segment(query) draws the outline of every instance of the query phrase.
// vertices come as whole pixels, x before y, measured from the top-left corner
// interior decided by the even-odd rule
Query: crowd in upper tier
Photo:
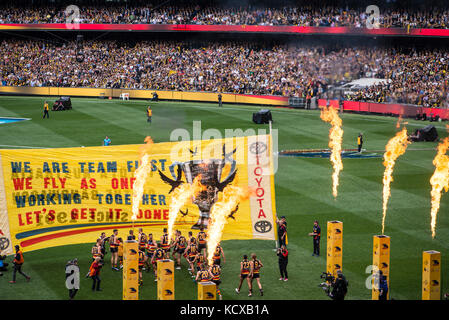
[[[330,48],[301,44],[279,45],[232,41],[199,43],[184,41],[139,41],[131,44],[109,40],[98,41],[69,42],[58,44],[35,40],[10,40],[0,42],[0,73],[2,85],[15,86],[38,86],[116,88],[189,91],[198,91],[298,97],[326,96],[330,88],[345,82],[365,77],[372,77],[389,80],[388,83],[369,87],[344,98],[354,100],[407,103],[424,106],[445,107],[448,101],[449,51],[442,49],[428,51],[409,49],[398,50],[393,48],[351,47]]]
[[[353,7],[330,5],[318,5],[311,1],[304,1],[294,5],[279,7],[246,6],[238,7],[228,7],[192,4],[187,4],[175,6],[173,2],[167,1],[166,5],[157,4],[137,5],[138,6],[118,4],[114,6],[105,6],[79,5],[79,23],[133,24],[190,24],[213,25],[221,24],[226,25],[264,25],[271,26],[286,25],[309,26],[339,26],[364,27],[375,22],[371,17],[371,12],[366,14],[366,6],[359,6]],[[439,7],[425,6],[427,7],[413,6],[406,8],[379,5],[379,27],[426,28],[449,28],[449,8],[447,4]],[[42,6],[38,8],[28,7],[16,7],[8,5],[0,9],[0,23],[66,23],[68,16],[72,16],[73,23],[73,13],[65,14],[66,6]]]

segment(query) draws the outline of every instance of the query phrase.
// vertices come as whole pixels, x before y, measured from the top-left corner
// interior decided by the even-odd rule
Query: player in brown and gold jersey
[[[259,289],[261,296],[263,296],[263,292],[262,285],[260,281],[260,270],[263,266],[262,262],[258,259],[257,258],[256,254],[253,253],[251,256],[252,260],[251,259],[250,276],[249,276],[251,283],[251,289],[252,287],[252,280],[255,279],[256,279]]]
[[[240,279],[238,288],[235,289],[238,294],[240,293],[240,289],[245,278],[247,281],[249,292],[248,296],[252,296],[252,291],[251,282],[249,276],[251,267],[251,263],[248,259],[247,255],[243,255],[243,259],[241,262],[240,275],[239,277]]]

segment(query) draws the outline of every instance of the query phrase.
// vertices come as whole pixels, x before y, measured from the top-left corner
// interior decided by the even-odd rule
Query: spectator
[[[111,145],[111,140],[107,135],[103,141],[103,146],[107,146]]]
[[[305,0],[296,0],[294,5],[280,7],[274,0],[271,7],[266,7],[259,5],[232,7],[211,1],[205,5],[194,5],[187,1],[177,1],[176,7],[172,4],[162,5],[158,3],[148,3],[123,6],[98,6],[93,2],[83,6],[79,19],[79,23],[134,24],[187,24],[210,25],[253,25],[276,26],[282,25],[339,27],[348,26],[359,28],[365,27],[370,16],[365,13],[367,6],[372,4],[368,1],[351,2],[349,7],[346,3],[345,7],[336,5],[334,1],[322,1],[316,6]],[[380,14],[378,27],[389,28],[449,28],[449,7],[444,1],[433,1],[435,5],[414,5],[405,6],[401,4],[395,5],[395,3],[383,4]],[[58,10],[50,6],[42,6],[38,8],[17,6],[13,1],[9,3],[4,3],[0,15],[0,23],[23,23],[27,24],[46,23],[65,23],[67,19],[64,7]]]
[[[3,40],[0,44],[0,76],[8,86],[34,86],[112,88],[188,91],[223,92],[238,94],[267,95],[307,98],[328,95],[328,87],[363,77],[387,79],[384,83],[373,85],[347,96],[348,100],[405,103],[426,107],[441,108],[447,106],[449,75],[449,53],[448,49],[417,50],[413,48],[347,47],[316,46],[309,44],[291,44],[287,45],[252,43],[235,41],[213,42],[206,43],[185,41],[139,41],[134,45],[112,41],[98,41],[70,42],[61,46],[41,41]],[[82,45],[86,58],[81,62],[76,62],[76,50],[78,45]]]

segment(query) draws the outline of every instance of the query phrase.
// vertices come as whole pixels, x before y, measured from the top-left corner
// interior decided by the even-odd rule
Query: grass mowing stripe
[[[360,179],[346,172],[345,176],[351,177],[351,180],[357,184],[358,189],[360,190],[359,186],[364,185],[363,191],[378,187],[379,191],[377,194],[373,192],[368,193],[373,197],[369,199],[361,195],[361,192],[352,192],[345,190],[335,201],[330,194],[324,197],[320,194],[316,196],[312,195],[309,197],[317,201],[323,202],[337,211],[338,209],[348,211],[361,216],[362,215],[374,222],[380,223],[380,215],[377,217],[365,216],[365,211],[358,208],[356,199],[363,199],[367,208],[378,207],[379,212],[381,212],[382,196],[381,192],[382,188],[380,183],[372,182],[368,180],[367,183],[357,183]],[[387,218],[391,219],[391,215],[396,220],[407,220],[403,215],[393,215],[392,210],[397,211],[402,208],[408,209],[412,207],[418,208],[427,203],[425,196],[423,194],[422,196],[414,194],[414,198],[409,196],[410,192],[409,191],[396,188],[392,188],[392,194],[389,203],[389,211],[387,214]],[[301,173],[296,174],[292,172],[288,176],[283,179],[288,180],[293,178],[290,177],[301,175]],[[397,199],[403,199],[404,197],[410,200],[406,203],[401,202],[395,203]],[[312,170],[308,168],[308,172],[317,172],[320,170]],[[313,181],[308,186],[313,188],[315,185]],[[340,181],[343,185],[343,176]],[[347,189],[347,182],[344,187]],[[319,181],[316,185],[320,185]]]

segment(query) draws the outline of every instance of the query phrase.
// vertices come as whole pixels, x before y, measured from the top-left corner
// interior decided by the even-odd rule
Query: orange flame
[[[141,152],[141,154],[148,153],[149,153],[151,148],[154,143],[151,137],[149,136],[147,136],[144,140],[145,144],[140,148]]]
[[[402,119],[402,115],[400,113],[398,120],[396,124],[396,128],[399,129],[401,124]]]
[[[247,187],[241,187],[228,185],[224,189],[222,195],[222,199],[216,202],[212,208],[211,213],[211,219],[208,234],[208,261],[209,265],[213,265],[213,254],[222,237],[223,230],[227,222],[227,218],[232,211],[236,208],[239,203],[248,199],[254,194],[254,190]]]
[[[407,129],[404,127],[401,131],[397,133],[394,137],[389,140],[386,146],[386,151],[384,154],[384,160],[383,164],[385,168],[383,179],[383,207],[382,230],[382,234],[384,234],[384,230],[385,222],[387,207],[388,200],[391,194],[390,189],[390,185],[393,180],[392,175],[395,163],[397,159],[400,155],[404,154],[409,143],[407,132]]]
[[[438,146],[438,151],[432,163],[435,165],[435,171],[430,180],[430,183],[432,187],[431,194],[431,224],[432,238],[434,238],[436,233],[436,220],[438,211],[440,207],[441,193],[444,187],[445,192],[448,192],[449,188],[449,156],[446,154],[449,148],[449,137],[446,137]]]
[[[337,112],[335,108],[329,107],[322,107],[320,116],[323,121],[331,123],[332,127],[329,131],[329,146],[331,149],[331,153],[330,160],[332,163],[334,171],[332,176],[333,184],[333,195],[335,199],[338,193],[337,189],[339,184],[339,173],[343,168],[343,164],[341,158],[342,143],[343,131],[341,127],[342,125],[342,121]]]
[[[201,175],[198,175],[194,180],[192,184],[184,183],[174,189],[171,199],[169,207],[168,232],[169,239],[172,239],[173,227],[179,212],[182,207],[186,204],[192,201],[195,196],[201,191],[206,190],[206,186],[201,184]]]
[[[151,168],[150,158],[151,148],[154,143],[150,136],[147,136],[144,140],[146,144],[141,147],[141,163],[137,170],[134,172],[134,176],[135,180],[133,187],[132,212],[131,220],[136,221],[140,203],[144,190],[144,186],[149,172]]]

